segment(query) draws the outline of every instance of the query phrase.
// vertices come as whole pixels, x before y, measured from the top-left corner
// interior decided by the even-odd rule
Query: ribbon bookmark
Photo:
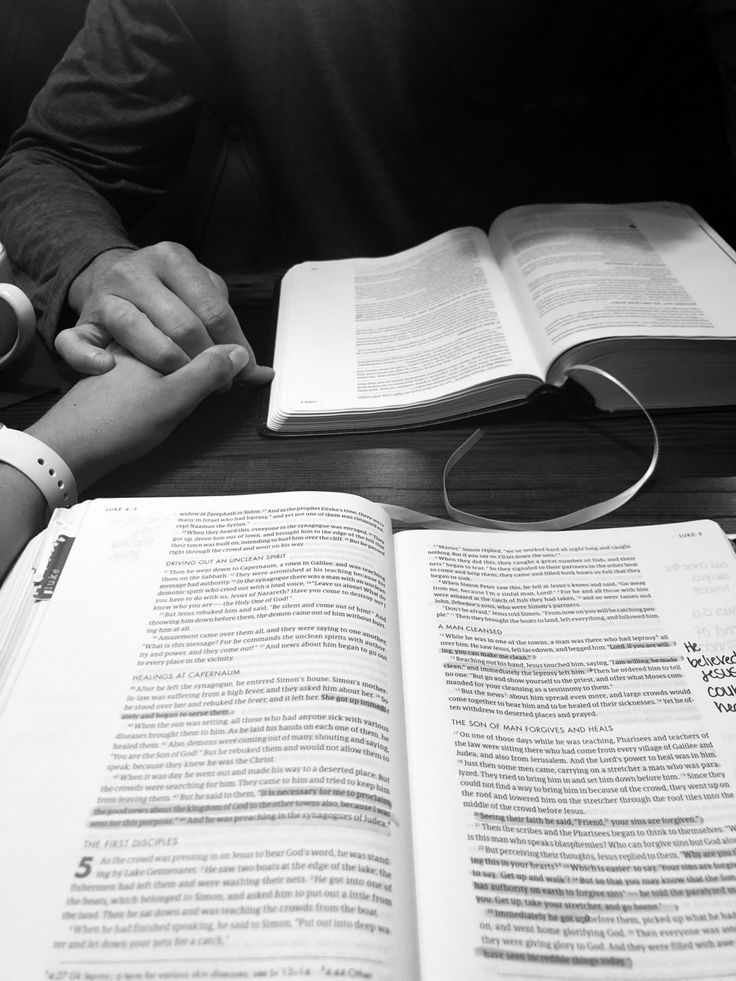
[[[495,530],[522,531],[546,530],[551,531],[568,529],[591,521],[614,511],[630,500],[645,484],[655,471],[659,453],[659,444],[657,432],[651,416],[632,392],[622,383],[606,371],[589,365],[573,365],[567,373],[578,371],[589,372],[604,378],[622,390],[641,411],[647,420],[652,431],[653,445],[651,460],[644,474],[627,489],[606,500],[551,519],[526,522],[514,522],[491,519],[472,514],[454,507],[450,502],[447,490],[447,479],[455,466],[483,436],[482,430],[478,429],[451,454],[444,468],[442,486],[446,511],[452,520],[463,524]]]
[[[408,527],[432,530],[470,531],[477,530],[467,525],[459,525],[457,521],[441,518],[401,506],[378,502],[392,521]],[[492,531],[495,529],[480,529],[483,530]]]

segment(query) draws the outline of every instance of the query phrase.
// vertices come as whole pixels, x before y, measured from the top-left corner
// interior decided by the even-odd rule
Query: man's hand
[[[187,417],[206,396],[229,387],[234,375],[246,367],[246,352],[241,345],[211,346],[173,372],[165,376],[145,365],[123,349],[113,345],[114,367],[108,372],[82,379],[28,431],[58,452],[71,469],[81,490],[116,467],[141,456],[163,441],[183,419]]]
[[[198,262],[189,250],[175,243],[164,242],[139,250],[115,249],[102,253],[76,277],[69,290],[69,303],[80,314],[76,326],[60,333],[56,340],[56,350],[70,366],[82,374],[100,374],[110,370],[116,361],[108,346],[115,341],[145,364],[165,374],[174,371],[213,344],[239,344],[247,351],[248,361],[240,377],[256,385],[272,380],[272,369],[258,365],[228,300],[227,288],[222,278]]]

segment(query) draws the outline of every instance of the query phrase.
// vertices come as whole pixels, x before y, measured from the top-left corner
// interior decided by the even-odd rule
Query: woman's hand
[[[147,366],[122,349],[114,349],[114,367],[102,374],[82,379],[27,431],[56,451],[71,469],[80,491],[117,466],[143,455],[158,444],[210,394],[228,388],[234,376],[247,367],[248,353],[241,345],[231,344],[210,346],[171,374],[164,375]],[[24,545],[43,527],[47,503],[34,483],[20,471],[0,462],[0,582]]]
[[[114,346],[115,367],[102,374],[82,379],[28,431],[58,452],[71,469],[81,490],[117,466],[141,456],[164,440],[181,421],[209,394],[229,387],[234,376],[247,367],[248,355],[242,345],[230,344],[210,346],[172,373],[164,375],[144,364],[124,349]]]

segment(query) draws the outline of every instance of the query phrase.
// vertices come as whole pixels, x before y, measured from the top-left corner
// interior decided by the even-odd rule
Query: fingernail
[[[228,356],[233,368],[233,372],[235,373],[241,370],[248,363],[249,357],[247,351],[242,347],[235,347],[230,352]]]
[[[103,352],[100,352],[93,355],[91,360],[92,362],[92,367],[94,371],[101,373],[107,370],[109,366],[109,355]]]

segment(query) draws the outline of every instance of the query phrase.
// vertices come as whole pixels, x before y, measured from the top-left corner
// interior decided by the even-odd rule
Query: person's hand
[[[213,345],[171,373],[164,375],[145,365],[124,349],[113,345],[114,367],[103,374],[82,379],[28,431],[59,453],[72,471],[81,490],[117,466],[140,457],[164,440],[181,421],[209,394],[228,388],[234,376],[246,368],[247,352],[241,345]]]
[[[114,249],[101,254],[74,279],[69,290],[69,303],[79,316],[76,326],[58,333],[56,350],[70,366],[81,374],[100,374],[111,369],[116,359],[108,346],[115,341],[147,365],[163,373],[173,372],[213,344],[239,344],[247,351],[248,361],[242,373],[242,379],[256,385],[268,382],[273,376],[272,369],[258,365],[228,300],[228,290],[222,278],[201,264],[188,249],[175,243],[164,242],[140,250]]]

